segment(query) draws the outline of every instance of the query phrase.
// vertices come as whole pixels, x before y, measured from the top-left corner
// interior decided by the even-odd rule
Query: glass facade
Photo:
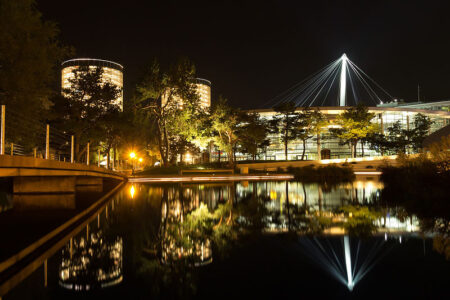
[[[430,132],[431,133],[450,124],[450,112],[395,107],[372,107],[368,110],[375,114],[373,122],[378,123],[382,131],[386,134],[388,128],[398,121],[400,121],[403,128],[409,129],[414,127],[414,115],[421,113],[431,118],[433,122]],[[339,140],[326,131],[321,136],[321,150],[329,150],[331,160],[332,159],[351,157],[351,148],[347,145],[341,145]],[[269,135],[270,141],[270,146],[265,149],[267,150],[259,152],[258,159],[263,160],[285,160],[284,146],[278,133]],[[301,140],[295,140],[288,143],[288,160],[300,160],[303,152],[303,144]],[[320,111],[325,115],[330,122],[330,128],[334,126],[333,122],[338,114],[343,113],[346,107],[319,107]],[[306,145],[305,156],[305,160],[314,160],[318,159],[316,138],[313,137],[307,141]],[[265,110],[253,110],[253,112],[258,112],[263,119],[270,120],[276,113],[272,110],[267,109]],[[369,149],[369,145],[364,144],[364,156],[378,156],[382,154],[376,151]],[[253,160],[247,154],[236,153],[236,160]],[[361,143],[358,143],[357,154],[361,157]],[[218,153],[216,150],[213,154],[213,160],[218,160]],[[221,160],[226,160],[226,154],[221,151]]]

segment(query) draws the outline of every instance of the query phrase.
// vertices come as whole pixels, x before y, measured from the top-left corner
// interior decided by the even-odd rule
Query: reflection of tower
[[[117,284],[122,281],[122,253],[123,243],[122,238],[117,236],[110,238],[106,237],[100,228],[92,228],[87,224],[86,233],[81,234],[71,239],[62,250],[61,259],[61,263],[59,267],[59,283],[63,288],[79,291],[103,288]]]
[[[166,192],[163,199],[162,212],[162,217],[160,230],[161,242],[161,262],[164,264],[170,264],[177,261],[186,260],[190,265],[199,266],[212,263],[212,249],[210,239],[200,234],[202,228],[194,228],[190,231],[186,232],[185,227],[186,217],[188,213],[196,209],[207,209],[205,204],[188,197],[187,201],[183,201],[183,194],[187,194],[188,196],[192,196],[189,189],[184,191],[181,189],[171,189]]]

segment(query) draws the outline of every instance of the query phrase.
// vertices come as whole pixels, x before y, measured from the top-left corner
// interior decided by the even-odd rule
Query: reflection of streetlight
[[[135,190],[134,186],[132,185],[130,189],[130,193],[132,200],[134,198]]]

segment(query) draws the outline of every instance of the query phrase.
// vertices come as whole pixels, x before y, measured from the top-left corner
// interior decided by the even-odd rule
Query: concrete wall
[[[76,181],[76,176],[60,176],[58,177],[15,177],[13,180],[13,193],[75,193]]]

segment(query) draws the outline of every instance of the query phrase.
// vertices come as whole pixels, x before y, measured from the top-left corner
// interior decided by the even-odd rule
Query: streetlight
[[[131,159],[132,165],[132,175],[134,175],[134,161],[133,161],[136,156],[137,155],[133,152],[132,152],[129,154]]]

